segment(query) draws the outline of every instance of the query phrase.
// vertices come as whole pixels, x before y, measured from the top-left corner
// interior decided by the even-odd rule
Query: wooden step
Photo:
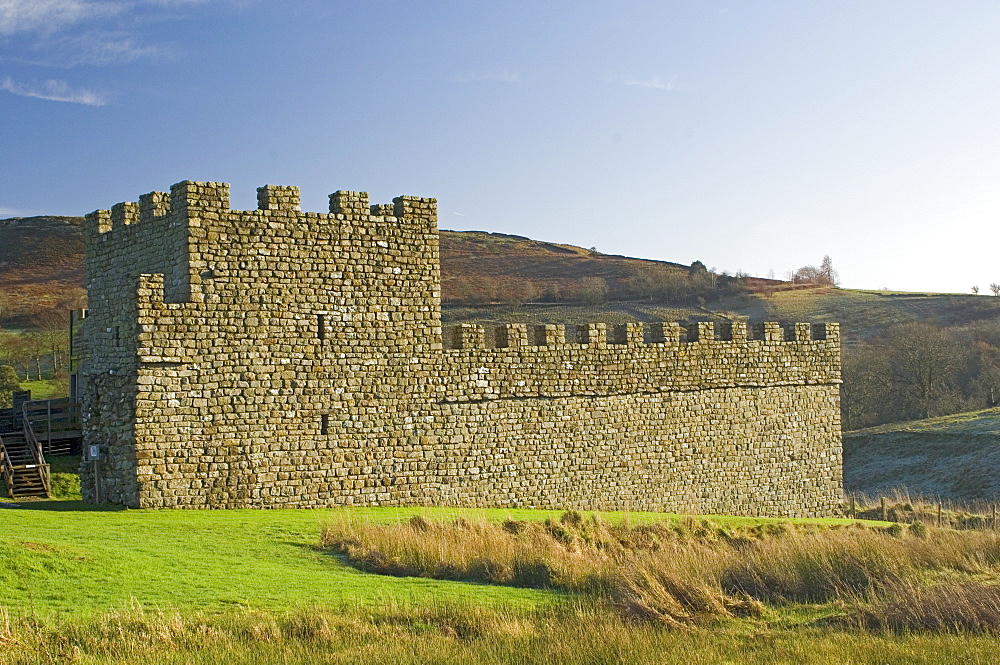
[[[33,444],[29,442],[28,432],[22,431],[8,431],[0,435],[0,448],[12,469],[10,475],[4,474],[9,494],[12,498],[23,497],[48,497],[50,493],[46,482],[48,466],[43,459],[36,459],[41,451],[36,452]]]
[[[11,498],[18,498],[31,496],[34,497],[47,497],[48,493],[44,487],[27,487],[23,488],[15,487]]]
[[[21,491],[16,492],[11,498],[38,497],[48,497],[48,493],[43,488],[39,490]]]
[[[12,498],[25,497],[31,496],[38,497],[47,497],[49,494],[45,486],[40,467],[35,466],[15,468],[11,486],[8,488]]]

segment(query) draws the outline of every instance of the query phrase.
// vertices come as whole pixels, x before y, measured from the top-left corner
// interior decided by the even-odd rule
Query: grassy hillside
[[[786,321],[839,321],[848,342],[868,338],[898,324],[916,321],[932,323],[947,327],[1000,318],[1000,298],[973,295],[920,293],[862,290],[821,287],[803,290],[774,292],[771,296],[756,298],[754,304],[743,312],[755,318],[763,318]]]
[[[845,491],[889,495],[901,488],[914,497],[933,497],[962,502],[1000,501],[1000,407],[904,423],[898,423],[844,433],[844,461]]]
[[[754,321],[771,320],[786,322],[841,322],[843,339],[849,345],[874,336],[895,325],[915,321],[927,321],[949,327],[1000,319],[1000,298],[968,295],[890,292],[819,287],[762,293],[750,293],[696,306],[670,306],[649,302],[604,303],[596,305],[546,304],[451,306],[445,308],[443,316],[446,323],[471,322],[526,322],[579,323],[594,321],[614,323],[672,320],[718,320],[749,319]]]

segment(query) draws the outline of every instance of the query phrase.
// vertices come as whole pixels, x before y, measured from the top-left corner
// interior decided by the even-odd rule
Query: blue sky
[[[1000,235],[1000,2],[837,1],[727,2],[269,2],[250,0],[0,0],[0,217],[90,212],[185,179],[230,181],[235,208],[255,208],[255,188],[264,184],[299,185],[306,210],[326,211],[327,195],[336,189],[367,190],[378,203],[402,194],[438,197],[441,228],[505,232],[625,254],[775,276],[830,255],[846,287],[965,292],[1000,280],[996,249]]]

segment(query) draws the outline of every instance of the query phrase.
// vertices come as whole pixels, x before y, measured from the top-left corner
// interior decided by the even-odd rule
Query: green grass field
[[[130,510],[88,506],[78,501],[23,501],[18,509],[0,509],[0,665],[47,663],[581,663],[882,663],[994,662],[996,636],[946,632],[901,634],[873,632],[823,623],[838,608],[834,605],[802,603],[768,606],[758,617],[706,620],[684,631],[621,616],[613,607],[573,593],[416,577],[396,577],[363,572],[319,546],[323,526],[333,523],[403,524],[416,515],[438,521],[560,520],[561,511],[427,508],[362,508],[323,510]],[[649,513],[601,513],[610,524],[641,525],[662,522],[730,528],[791,521],[817,529],[854,523],[847,520],[772,520],[730,517],[699,518]],[[871,527],[888,527],[886,522],[867,522]],[[68,475],[73,465],[66,461],[61,467]]]
[[[51,380],[43,380],[39,381],[23,381],[20,385],[22,390],[31,390],[32,400],[45,400],[65,397],[66,386],[64,382],[59,382]]]
[[[172,511],[94,510],[76,502],[36,502],[27,510],[6,510],[0,513],[4,528],[0,540],[0,587],[4,604],[13,612],[90,613],[138,604],[148,607],[219,610],[235,606],[275,609],[311,604],[338,606],[370,603],[464,601],[488,604],[534,604],[556,600],[552,592],[434,581],[416,578],[393,578],[361,573],[317,549],[320,529],[332,512],[319,510]],[[404,519],[416,512],[399,509],[366,509],[352,513],[378,520]]]
[[[791,321],[840,321],[847,342],[869,337],[891,326],[914,321],[937,321],[944,325],[958,325],[983,319],[995,318],[1000,312],[1000,298],[959,294],[942,294],[818,288],[793,291],[780,291],[761,299],[763,318]]]
[[[317,549],[323,523],[346,513],[356,519],[381,523],[404,521],[417,514],[438,518],[461,515],[469,519],[501,519],[541,520],[561,514],[557,511],[527,510],[472,510],[440,508],[361,508],[330,510],[240,510],[210,511],[100,510],[76,501],[21,502],[25,509],[0,511],[0,589],[5,590],[0,603],[15,612],[90,613],[137,603],[144,606],[215,610],[236,606],[273,609],[311,603],[334,605],[394,602],[466,601],[478,603],[532,605],[559,601],[560,593],[411,578],[394,578],[362,573]],[[650,513],[601,513],[608,521],[641,523],[682,517]],[[727,517],[714,519],[720,524],[747,524],[763,520]],[[818,523],[844,523],[848,520],[814,520]]]

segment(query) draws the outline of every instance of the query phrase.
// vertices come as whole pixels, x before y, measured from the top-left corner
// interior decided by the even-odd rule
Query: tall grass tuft
[[[993,584],[984,584],[968,580],[964,581],[946,581],[933,585],[909,582],[895,585],[884,596],[870,606],[860,606],[855,610],[854,623],[872,629],[879,629],[897,632],[924,631],[970,633],[994,632],[1000,629],[1000,586]]]
[[[890,585],[919,576],[918,564],[908,553],[908,542],[866,529],[842,529],[803,534],[761,542],[745,551],[727,564],[721,581],[724,589],[771,601],[823,602],[836,598],[868,595]]]
[[[861,525],[825,528],[787,524],[726,529],[698,519],[637,526],[619,525],[571,512],[542,524],[509,520],[501,524],[468,521],[436,522],[420,517],[390,526],[341,519],[326,525],[321,542],[353,565],[372,572],[556,589],[599,598],[630,619],[683,627],[729,617],[761,616],[769,605],[840,602],[855,607],[871,607],[897,599],[896,615],[908,604],[926,599],[925,612],[947,611],[943,598],[966,598],[979,609],[955,615],[979,617],[967,625],[1000,627],[1000,614],[993,624],[987,602],[994,592],[988,581],[1000,572],[1000,532],[961,532],[934,529],[872,528]],[[957,577],[965,580],[960,588],[950,589],[937,581]],[[944,613],[938,623],[924,618],[914,625],[940,627],[949,623]],[[916,595],[918,589],[938,589],[929,595]]]

